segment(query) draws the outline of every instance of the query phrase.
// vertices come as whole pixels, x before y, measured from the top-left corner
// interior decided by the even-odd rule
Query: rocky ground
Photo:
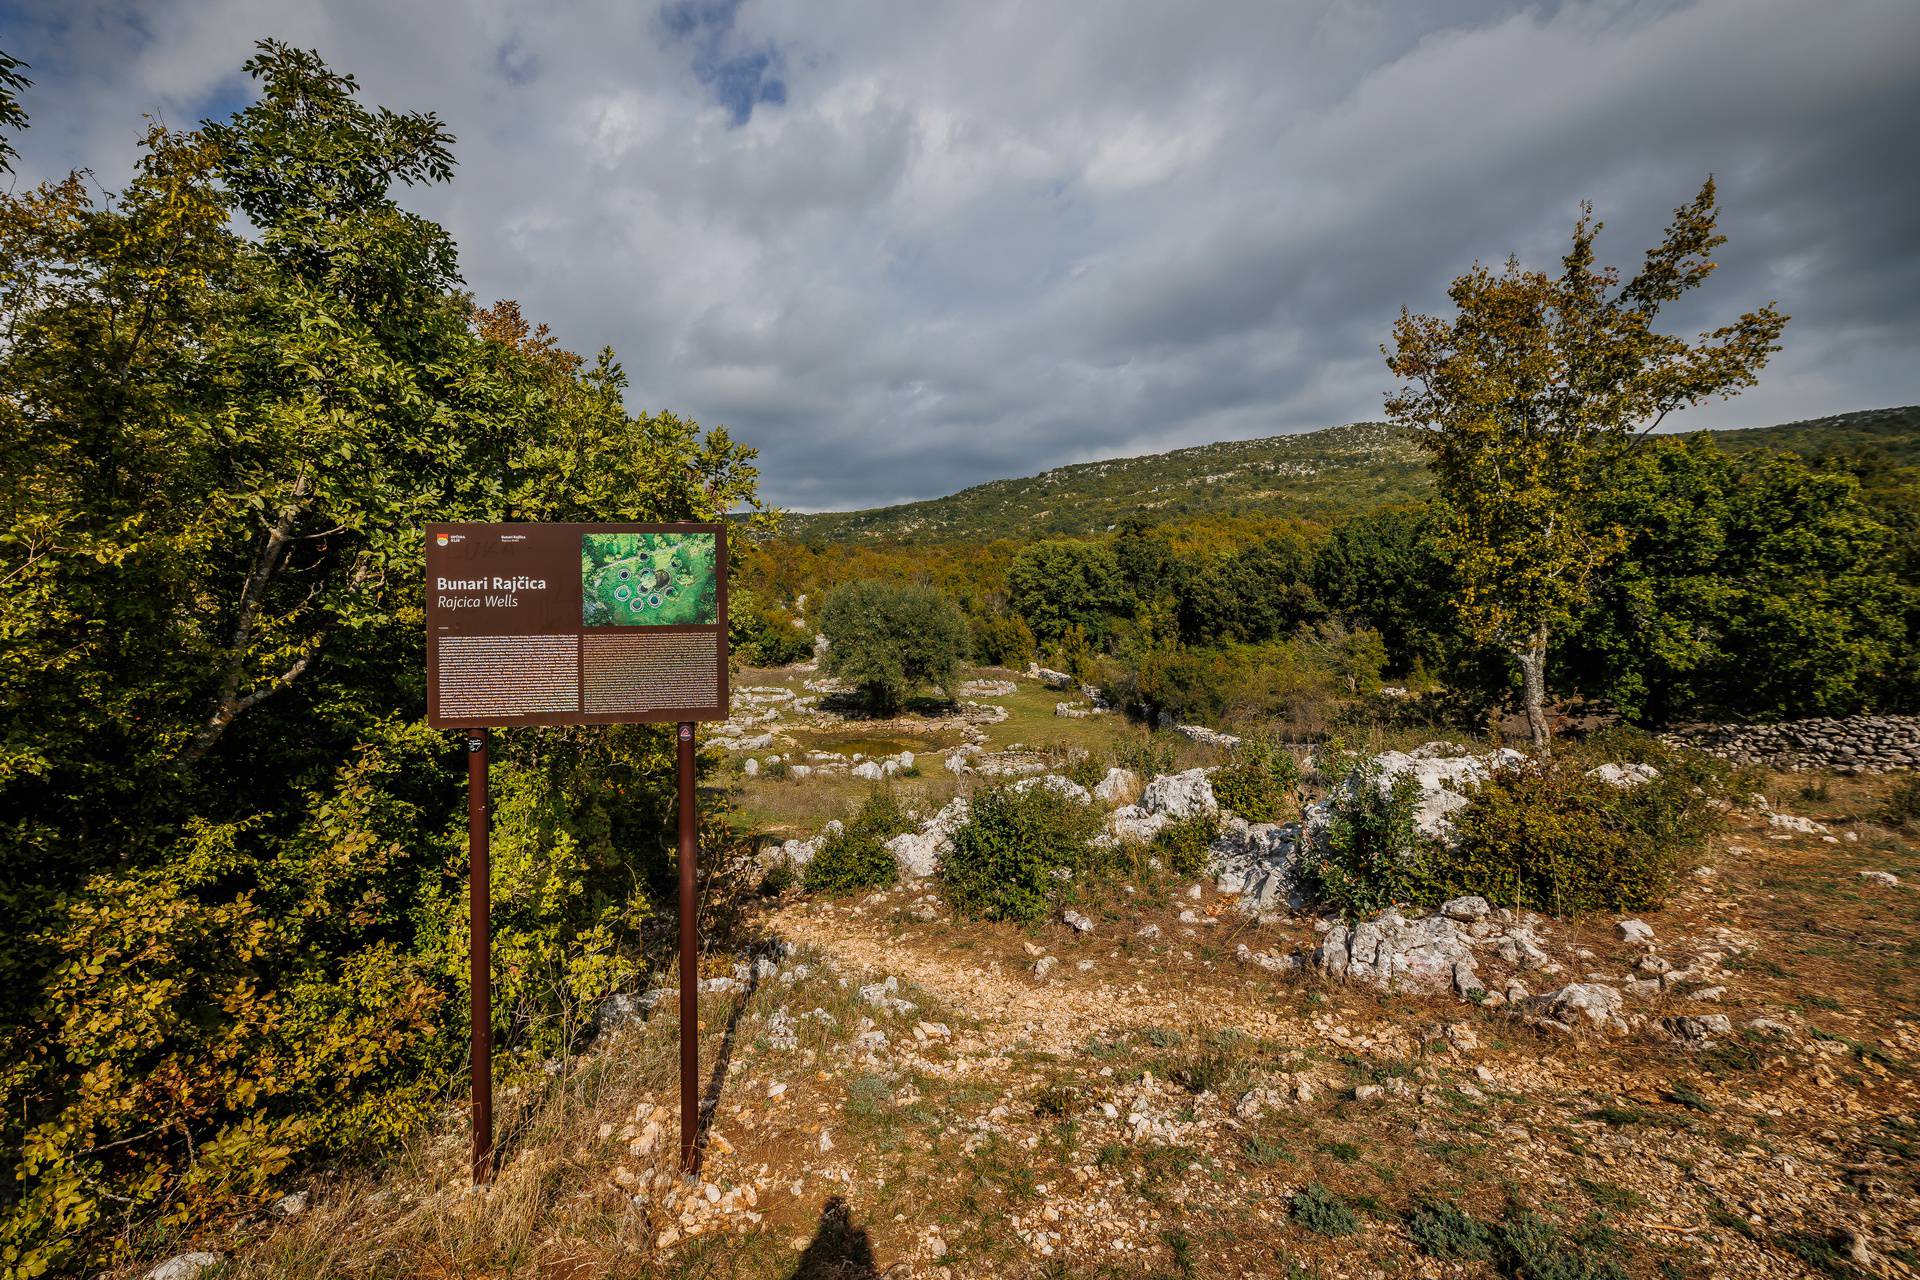
[[[789,898],[762,907],[754,956],[710,956],[701,1035],[712,1121],[698,1178],[674,1173],[673,999],[621,1003],[589,1056],[505,1102],[504,1171],[492,1192],[469,1191],[458,1124],[371,1183],[318,1185],[297,1213],[260,1224],[229,1254],[234,1275],[1092,1276],[1908,1276],[1920,1274],[1920,896],[1920,859],[1906,837],[1871,822],[1885,781],[1772,776],[1664,911],[1563,922],[1509,915],[1464,900],[1435,915],[1352,928],[1301,913],[1248,879],[1298,833],[1228,828],[1216,877],[1139,887],[1039,927],[986,926],[953,918],[930,880],[844,902]],[[1191,778],[1128,806],[1144,817],[1197,801]],[[1433,1196],[1453,1201],[1470,1219],[1421,1208]],[[1507,1226],[1490,1251],[1472,1222]]]

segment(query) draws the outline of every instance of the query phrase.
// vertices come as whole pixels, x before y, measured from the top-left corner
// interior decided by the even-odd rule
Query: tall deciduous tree
[[[419,587],[427,519],[715,520],[754,500],[753,452],[672,413],[629,415],[617,362],[575,358],[505,305],[475,313],[446,232],[396,203],[397,186],[450,175],[449,139],[434,117],[371,109],[316,55],[267,42],[251,62],[260,97],[232,118],[186,134],[154,128],[134,177],[103,202],[79,176],[0,196],[0,921],[0,1276],[94,1273],[123,1262],[136,1243],[271,1197],[290,1166],[336,1154],[390,1148],[428,1113],[462,1053],[458,998],[467,975],[455,737],[424,726]],[[562,1049],[591,1005],[638,962],[636,928],[670,871],[671,741],[661,727],[501,734],[494,778],[495,1029],[506,1047]]]
[[[26,115],[18,100],[18,94],[32,84],[20,73],[26,64],[0,49],[0,128],[17,131],[26,124]],[[16,156],[14,149],[4,137],[0,137],[0,172],[11,172],[11,162]]]
[[[1692,340],[1656,330],[1660,309],[1702,284],[1715,267],[1711,254],[1722,242],[1712,178],[1679,210],[1636,274],[1625,282],[1616,268],[1595,266],[1594,244],[1601,228],[1585,205],[1558,275],[1524,269],[1511,257],[1499,273],[1478,264],[1451,284],[1452,318],[1402,312],[1383,355],[1403,384],[1386,402],[1393,420],[1418,429],[1429,448],[1460,588],[1458,608],[1476,637],[1510,652],[1519,665],[1531,735],[1537,748],[1547,747],[1546,664],[1549,645],[1587,601],[1594,578],[1622,543],[1622,531],[1595,519],[1595,499],[1632,443],[1675,410],[1751,386],[1774,350],[1787,318],[1770,303]]]

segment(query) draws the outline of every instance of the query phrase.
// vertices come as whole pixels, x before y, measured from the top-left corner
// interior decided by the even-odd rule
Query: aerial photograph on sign
[[[658,626],[682,624],[715,624],[718,620],[718,587],[714,533],[611,533],[582,535],[583,624],[587,626]]]

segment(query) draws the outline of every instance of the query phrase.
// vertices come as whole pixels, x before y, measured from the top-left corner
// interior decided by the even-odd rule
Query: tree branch
[[[183,759],[190,763],[198,760],[214,745],[237,716],[303,672],[311,659],[311,652],[262,689],[242,696],[241,687],[246,675],[248,647],[269,587],[283,565],[310,487],[304,468],[295,480],[291,497],[283,504],[244,583],[236,614],[235,625],[218,689],[206,721],[184,749]]]

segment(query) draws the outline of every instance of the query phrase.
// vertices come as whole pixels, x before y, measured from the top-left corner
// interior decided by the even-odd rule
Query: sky
[[[1055,4],[712,0],[0,0],[0,47],[31,64],[19,182],[90,168],[110,188],[128,175],[143,114],[180,126],[242,106],[252,92],[240,65],[263,36],[317,49],[375,104],[440,114],[458,139],[455,181],[402,196],[457,236],[465,281],[482,302],[511,297],[575,351],[613,346],[632,379],[629,404],[723,425],[761,451],[763,498],[798,511],[885,505],[1074,462],[1377,419],[1393,383],[1378,350],[1401,306],[1442,311],[1447,282],[1478,260],[1553,266],[1585,199],[1605,222],[1599,257],[1630,269],[1709,172],[1717,176],[1729,241],[1713,279],[1671,317],[1689,335],[1772,300],[1794,317],[1759,387],[1678,418],[1678,428],[1759,424],[1920,401],[1920,10],[1915,0],[1720,0],[1502,5],[1454,0]]]

